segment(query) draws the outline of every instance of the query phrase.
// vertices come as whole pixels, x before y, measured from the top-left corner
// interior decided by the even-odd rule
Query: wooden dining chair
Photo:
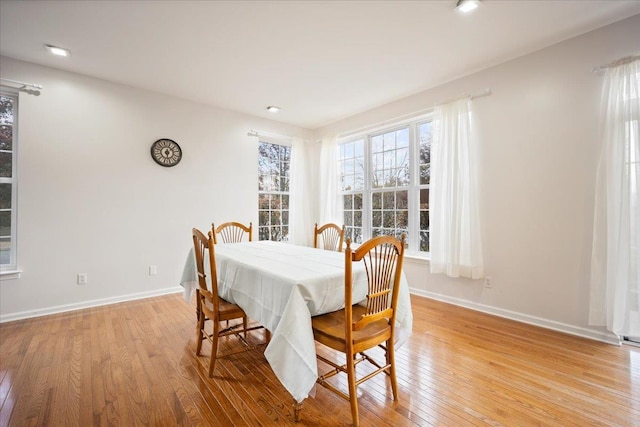
[[[328,223],[320,227],[319,228],[316,222],[314,229],[314,248],[318,248],[319,240],[320,235],[322,238],[323,249],[341,252],[342,251],[343,241],[345,232],[345,228],[344,224],[341,229],[337,224]]]
[[[252,241],[252,223],[250,222],[248,226],[238,222],[226,222],[216,228],[215,224],[212,222],[212,228],[214,239],[214,243],[219,243],[218,234],[223,243],[237,243],[243,241],[246,233],[248,236],[248,241]]]
[[[352,252],[350,239],[348,239],[345,254],[345,309],[311,318],[315,341],[346,354],[346,363],[342,366],[317,354],[317,359],[335,368],[317,378],[317,383],[350,401],[353,426],[359,426],[359,419],[356,386],[382,372],[390,377],[394,401],[398,399],[394,350],[395,322],[404,252],[405,236],[400,240],[390,236],[381,236],[370,239]],[[366,300],[366,305],[352,305],[352,289],[353,283],[352,268],[353,262],[363,262],[366,270],[368,288]],[[327,379],[341,372],[347,373],[348,395],[327,381]],[[357,380],[355,367],[363,361],[368,361],[374,366],[375,370]],[[381,347],[385,352],[385,362],[379,363],[364,352],[375,347]]]
[[[209,340],[212,346],[208,372],[208,376],[212,377],[217,358],[253,349],[264,343],[253,345],[246,340],[247,332],[262,328],[262,326],[248,327],[247,315],[240,307],[225,300],[218,295],[217,282],[217,274],[215,260],[215,246],[211,231],[207,236],[194,227],[192,231],[198,281],[199,286],[196,290],[196,310],[198,315],[196,356],[201,354],[202,343],[205,339]],[[219,356],[217,355],[218,339],[230,335],[236,335],[244,345],[242,349]],[[207,286],[205,266],[205,260],[208,256],[211,287]],[[243,323],[236,323],[229,326],[228,321],[241,319]],[[226,321],[227,325],[224,329],[220,326],[221,321]],[[212,332],[208,332],[207,327],[208,322],[212,325]]]

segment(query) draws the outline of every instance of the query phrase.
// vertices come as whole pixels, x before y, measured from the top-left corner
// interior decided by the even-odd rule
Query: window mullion
[[[371,164],[372,160],[371,149],[371,135],[366,135],[364,151],[365,161],[365,179],[363,195],[363,223],[362,238],[364,242],[371,238],[372,216],[372,207],[371,203],[372,197],[372,171],[373,169]]]

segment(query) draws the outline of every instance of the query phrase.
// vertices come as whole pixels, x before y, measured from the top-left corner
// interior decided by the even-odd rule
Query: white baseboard
[[[481,304],[466,300],[417,289],[410,287],[410,293],[417,295],[505,318],[565,333],[615,345],[621,345],[619,338],[613,334],[589,329],[503,309]],[[159,296],[174,293],[183,293],[184,289],[180,287],[174,287],[157,290],[125,295],[121,296],[50,307],[42,309],[26,311],[4,315],[0,315],[0,323],[73,311],[82,309]]]
[[[452,297],[418,289],[410,288],[410,293],[416,295],[444,302],[501,317],[520,322],[540,327],[602,342],[618,346],[621,345],[620,339],[614,334],[571,325],[542,318],[486,305],[458,298]]]
[[[147,298],[174,293],[183,293],[183,288],[179,286],[177,287],[168,288],[157,290],[137,293],[107,298],[57,306],[34,310],[31,310],[3,315],[0,315],[0,323],[61,313],[94,307]]]

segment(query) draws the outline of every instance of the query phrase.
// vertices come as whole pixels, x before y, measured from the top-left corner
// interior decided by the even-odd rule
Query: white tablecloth
[[[335,252],[278,242],[260,241],[229,244],[220,244],[215,246],[219,294],[223,298],[240,306],[249,317],[259,322],[272,332],[272,338],[265,351],[265,356],[279,380],[298,402],[303,401],[313,389],[318,374],[314,339],[311,324],[311,317],[341,309],[344,304],[344,253]],[[402,345],[412,331],[412,316],[408,286],[403,273],[399,297],[396,325],[396,348]],[[191,248],[185,263],[181,283],[185,290],[185,299],[191,302],[191,295],[197,284],[194,254]],[[362,263],[354,263],[354,302],[366,299],[366,274]]]

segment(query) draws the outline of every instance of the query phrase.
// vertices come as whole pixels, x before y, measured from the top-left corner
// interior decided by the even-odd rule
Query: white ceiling
[[[24,1],[0,1],[0,54],[19,59],[171,95],[234,111],[265,117],[311,129],[387,103],[639,13],[640,1],[484,0],[480,8],[466,16],[455,11],[455,0],[420,1]],[[53,57],[44,50],[44,43],[71,49],[72,56],[68,58]],[[268,113],[266,107],[273,104],[283,108],[278,114]]]

